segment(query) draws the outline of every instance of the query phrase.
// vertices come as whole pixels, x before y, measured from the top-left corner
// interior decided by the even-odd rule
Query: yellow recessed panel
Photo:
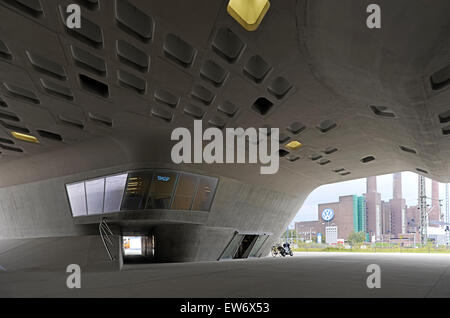
[[[290,150],[295,150],[301,147],[303,145],[300,142],[296,141],[292,141],[288,143],[285,147]]]
[[[35,143],[39,143],[38,139],[35,137],[34,136],[13,131],[11,133],[13,137],[19,140]]]
[[[253,31],[257,29],[268,10],[270,6],[270,2],[267,0],[230,0],[227,8],[227,12],[240,24],[248,31]]]

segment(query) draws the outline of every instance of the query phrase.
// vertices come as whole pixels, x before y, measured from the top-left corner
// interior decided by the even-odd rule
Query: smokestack
[[[366,193],[376,193],[377,191],[377,185],[376,176],[372,176],[367,178]]]
[[[439,191],[439,183],[436,181],[432,180],[432,203],[431,201],[432,210],[429,216],[429,218],[433,220],[438,221],[440,220],[440,210]]]
[[[393,199],[402,199],[402,178],[401,173],[394,173],[393,176]]]

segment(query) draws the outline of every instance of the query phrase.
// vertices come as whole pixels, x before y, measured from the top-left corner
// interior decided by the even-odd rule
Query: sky
[[[320,186],[313,191],[308,197],[290,225],[290,229],[294,227],[295,222],[304,221],[312,221],[318,219],[318,204],[324,203],[339,202],[339,196],[352,195],[361,195],[366,192],[366,179],[364,178]],[[410,172],[402,172],[402,188],[403,196],[408,206],[417,205],[418,199],[418,174]],[[377,177],[377,190],[381,195],[381,199],[385,201],[392,199],[393,193],[393,174],[381,175]],[[443,209],[445,208],[445,184],[439,184],[440,193],[440,199],[444,200],[442,201]],[[431,197],[431,180],[426,178],[426,193],[427,197]]]

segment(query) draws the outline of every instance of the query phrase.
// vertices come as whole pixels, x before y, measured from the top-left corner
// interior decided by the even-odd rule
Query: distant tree
[[[348,237],[347,242],[352,246],[363,243],[365,240],[365,236],[366,236],[364,232],[352,232]]]
[[[297,237],[298,237],[298,236],[295,230],[293,229],[289,229],[289,231],[284,231],[284,232],[281,237],[282,240],[286,240],[286,236],[287,237],[292,240]]]

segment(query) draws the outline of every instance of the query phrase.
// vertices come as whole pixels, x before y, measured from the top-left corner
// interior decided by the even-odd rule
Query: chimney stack
[[[431,207],[432,207],[429,215],[429,219],[435,221],[440,221],[440,210],[439,191],[439,183],[436,181],[432,180],[432,198]]]
[[[401,173],[394,173],[393,176],[393,199],[402,199],[402,178]]]
[[[377,185],[376,176],[372,176],[367,178],[366,193],[376,193],[377,191]]]

